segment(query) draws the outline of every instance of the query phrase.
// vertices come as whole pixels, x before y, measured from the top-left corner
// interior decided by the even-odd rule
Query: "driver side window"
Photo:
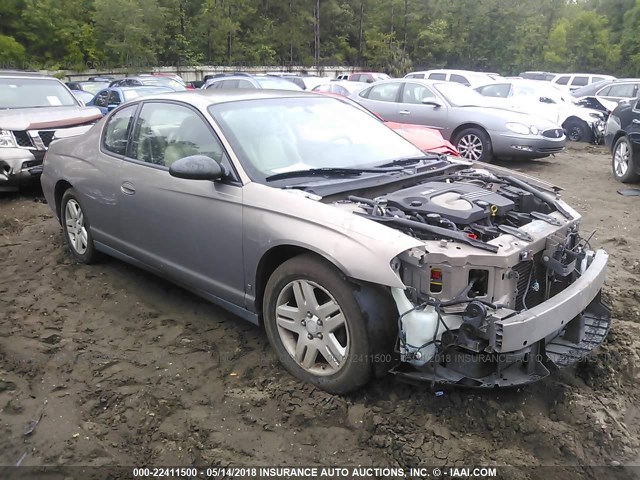
[[[402,103],[417,104],[423,104],[423,100],[435,100],[435,96],[430,90],[429,88],[423,85],[415,83],[406,83],[403,90],[402,99]]]
[[[114,113],[108,120],[104,130],[104,136],[103,145],[104,149],[111,153],[124,156],[126,154],[128,138],[132,120],[138,105],[133,105],[121,109]]]
[[[148,102],[143,105],[133,132],[130,153],[131,158],[144,162],[169,168],[178,159],[193,155],[205,155],[221,163],[225,163],[225,167],[230,171],[228,161],[223,156],[223,148],[218,139],[202,117],[190,108],[172,103]]]

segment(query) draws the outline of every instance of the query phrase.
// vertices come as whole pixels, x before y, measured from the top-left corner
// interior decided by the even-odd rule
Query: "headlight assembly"
[[[506,128],[511,131],[515,133],[523,135],[527,135],[531,133],[530,128],[523,124],[510,122],[512,123],[506,123]]]
[[[17,147],[17,145],[14,137],[11,131],[5,130],[0,130],[0,147]]]

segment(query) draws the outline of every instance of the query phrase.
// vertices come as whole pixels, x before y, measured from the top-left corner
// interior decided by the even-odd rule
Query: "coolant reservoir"
[[[400,314],[407,312],[402,318],[401,327],[406,343],[400,345],[400,350],[403,360],[417,367],[423,366],[433,358],[436,352],[436,345],[431,341],[438,340],[446,329],[458,329],[462,323],[462,316],[456,314],[442,315],[442,320],[447,326],[442,325],[438,328],[438,316],[434,306],[427,306],[423,309],[411,310],[415,307],[406,296],[403,289],[397,288],[392,288],[392,294]]]
[[[401,342],[400,349],[403,356],[407,355],[411,358],[408,362],[416,366],[422,366],[432,359],[436,351],[436,346],[432,343],[421,348],[421,346],[432,341],[436,332],[438,317],[434,307],[427,306],[423,309],[419,309],[413,310],[403,316],[401,322],[402,333],[406,341],[404,345]],[[398,288],[392,288],[392,294],[398,308],[399,313],[402,314],[414,308],[414,306],[405,295],[403,290]]]

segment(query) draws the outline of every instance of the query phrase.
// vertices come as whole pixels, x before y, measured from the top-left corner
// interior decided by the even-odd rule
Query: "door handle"
[[[640,124],[640,120],[638,119],[632,119],[632,123],[636,124]]]
[[[132,195],[135,194],[135,189],[134,185],[129,182],[124,182],[121,186],[121,190],[124,194],[128,195]]]
[[[399,114],[404,115],[410,115],[411,112],[408,110],[401,110],[400,109]]]

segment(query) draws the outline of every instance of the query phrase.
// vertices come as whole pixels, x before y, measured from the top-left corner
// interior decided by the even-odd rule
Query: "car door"
[[[154,101],[143,102],[136,121],[120,178],[120,216],[122,236],[127,254],[180,283],[240,306],[244,306],[244,275],[242,265],[242,188],[219,140],[202,114],[188,105],[178,102]],[[195,154],[208,156],[221,163],[230,174],[222,181],[180,179],[169,175],[169,166],[178,159]]]
[[[635,153],[636,158],[637,156],[637,152],[640,152],[640,98],[636,98],[638,99],[633,100],[633,108],[629,117],[626,124],[623,122],[622,128],[627,132],[629,138],[633,145],[633,150]]]
[[[424,84],[410,81],[403,84],[400,96],[400,102],[399,115],[401,123],[409,123],[422,125],[439,130],[445,138],[449,138],[450,130],[446,127],[447,109],[443,101],[438,98],[431,88]],[[431,105],[423,102],[433,102]]]
[[[129,137],[135,116],[137,105],[129,105],[116,111],[108,117],[102,130],[99,148],[90,156],[91,160],[83,166],[83,178],[74,183],[75,189],[91,200],[84,205],[87,215],[91,220],[91,229],[94,240],[117,250],[121,250],[119,217],[120,185],[119,179],[123,161],[128,145]]]
[[[381,116],[384,120],[400,122],[406,122],[399,113],[399,106],[398,101],[402,83],[398,82],[384,82],[366,89],[359,94],[358,98],[358,102],[363,104],[370,110]]]

